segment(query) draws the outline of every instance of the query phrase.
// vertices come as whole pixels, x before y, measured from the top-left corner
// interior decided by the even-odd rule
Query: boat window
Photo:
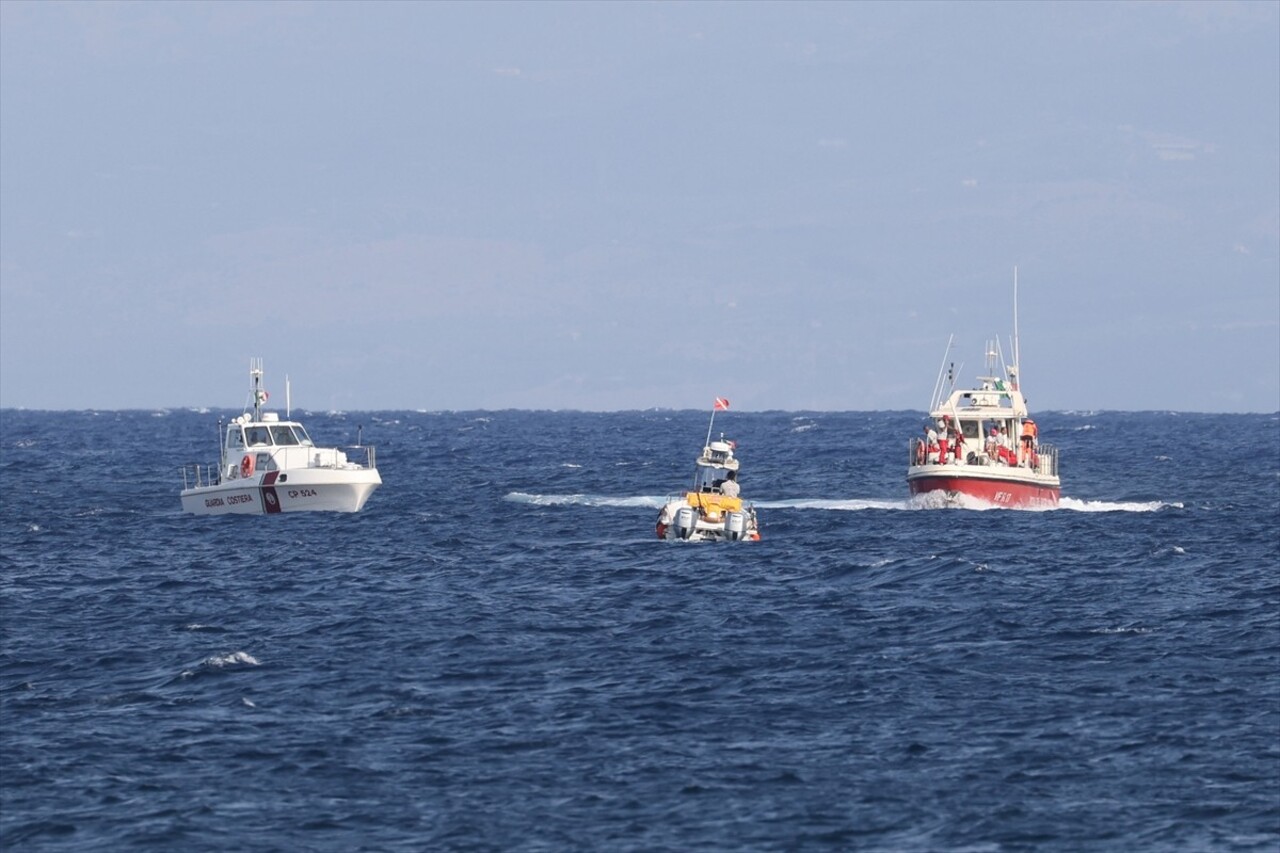
[[[300,444],[307,446],[314,446],[312,441],[304,428],[301,424],[294,424],[293,429],[299,440]]]
[[[267,446],[271,444],[271,438],[267,428],[259,426],[247,428],[246,435],[246,440],[250,446]]]
[[[977,439],[980,434],[979,429],[980,425],[978,421],[972,421],[966,420],[961,422],[961,428],[963,436],[967,439]]]
[[[276,445],[284,446],[297,445],[299,442],[288,425],[270,426],[271,432]]]
[[[241,449],[244,447],[243,440],[243,434],[241,428],[237,426],[233,426],[228,429],[227,436],[227,447],[231,449]]]

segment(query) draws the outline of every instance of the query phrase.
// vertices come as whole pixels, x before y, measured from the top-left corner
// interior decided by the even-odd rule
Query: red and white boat
[[[908,485],[912,496],[919,496],[928,505],[951,506],[990,506],[1014,508],[1049,508],[1058,506],[1060,495],[1057,448],[1039,441],[1038,429],[1028,412],[1020,381],[1017,321],[1017,282],[1015,269],[1013,361],[1006,365],[998,340],[987,343],[985,375],[979,376],[977,388],[956,389],[954,362],[948,370],[945,384],[940,370],[926,425],[909,443]]]

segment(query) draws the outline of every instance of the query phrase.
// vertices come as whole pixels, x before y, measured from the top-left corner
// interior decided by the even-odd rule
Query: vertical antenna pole
[[[254,410],[254,421],[262,421],[262,405],[266,395],[261,386],[263,374],[263,363],[261,358],[253,358],[251,361],[252,395]]]
[[[704,445],[704,449],[709,448],[710,440],[716,409],[714,401],[709,421],[707,436]],[[695,464],[695,469],[693,482],[694,488],[696,488],[698,475],[697,467]]]
[[[947,362],[954,340],[954,333],[949,336],[948,342],[936,381],[934,391],[930,401],[930,411],[936,409],[941,402],[941,398],[943,386],[943,379],[946,368]]]
[[[1014,328],[1013,357],[1015,369],[1017,370],[1017,381],[1020,388],[1021,382],[1020,347],[1018,325],[1018,272],[1016,264],[1014,270]]]
[[[286,373],[286,419],[291,419],[291,392],[289,375]]]

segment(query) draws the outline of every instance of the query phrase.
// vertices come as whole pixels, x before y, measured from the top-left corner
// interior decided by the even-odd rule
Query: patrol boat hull
[[[1060,499],[1060,486],[1057,477],[1018,476],[1020,469],[991,470],[990,474],[976,474],[959,471],[938,471],[939,467],[945,468],[954,466],[914,466],[908,469],[907,482],[912,496],[937,494],[945,505],[961,505],[966,497],[991,506],[1019,509],[1044,509],[1057,507]]]
[[[273,514],[285,512],[359,512],[382,480],[376,470],[328,471],[321,469],[293,469],[286,471],[269,471],[255,477],[213,485],[185,489],[180,493],[183,511],[198,515],[247,514]]]

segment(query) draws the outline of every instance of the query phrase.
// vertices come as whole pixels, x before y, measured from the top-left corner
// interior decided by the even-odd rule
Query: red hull
[[[935,492],[964,495],[998,507],[1017,508],[1049,508],[1059,506],[1060,488],[1055,486],[1046,486],[1033,483],[1012,481],[1005,479],[989,479],[971,476],[930,475],[911,479],[907,483],[913,495]]]

